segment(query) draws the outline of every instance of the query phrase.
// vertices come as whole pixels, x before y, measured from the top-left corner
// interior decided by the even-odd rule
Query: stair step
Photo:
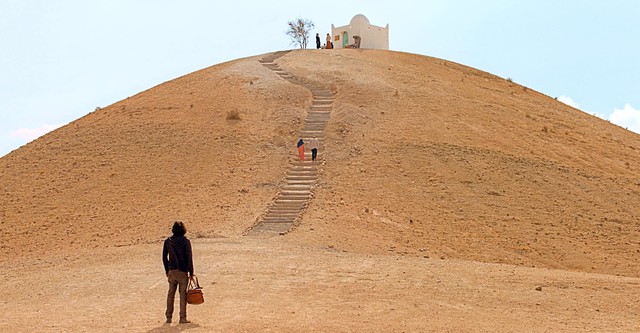
[[[283,203],[272,207],[273,211],[276,212],[291,212],[293,211],[300,212],[304,206],[305,205],[297,203],[295,204],[289,204]]]
[[[309,198],[277,198],[276,200],[276,204],[305,204]]]
[[[274,235],[283,235],[287,233],[290,229],[291,225],[288,223],[261,223],[255,227],[246,234],[249,236],[253,236]]]
[[[296,191],[305,190],[309,192],[311,192],[311,188],[313,187],[307,187],[303,188],[297,187],[284,186],[282,190],[285,191]]]
[[[300,134],[303,136],[307,136],[310,137],[317,136],[323,136],[325,131],[321,130],[306,130]]]
[[[285,212],[295,212],[299,211],[302,209],[302,205],[298,204],[288,204],[282,203],[280,204],[275,204],[268,208],[268,211]]]
[[[289,189],[285,190],[283,189],[278,193],[282,194],[301,195],[307,195],[311,194],[311,193],[310,189],[304,189],[297,188],[293,189]]]
[[[269,209],[267,213],[268,214],[285,214],[296,215],[300,213],[301,211],[301,209]]]
[[[333,100],[323,99],[313,99],[312,101],[312,105],[331,105],[333,102]]]
[[[335,99],[336,98],[332,95],[319,95],[313,94],[312,96],[312,100],[317,101],[328,101],[333,102]]]
[[[330,116],[307,116],[307,118],[305,118],[305,123],[306,125],[313,124],[322,124],[324,125],[328,124]]]
[[[317,179],[317,175],[309,176],[291,175],[292,176],[287,175],[286,174],[285,179],[293,181],[308,181],[315,180]]]
[[[287,173],[285,176],[285,178],[299,177],[312,177],[313,179],[317,178],[317,173]]]
[[[313,126],[305,127],[300,131],[303,132],[315,132],[317,136],[318,131],[319,132],[325,132],[326,126],[327,125],[324,125],[320,126]],[[306,147],[304,148],[308,149],[310,148]]]
[[[295,179],[295,176],[288,181],[289,184],[293,184],[299,182],[299,183],[303,183],[308,181],[311,180],[315,180],[315,178],[313,179]],[[314,163],[312,161],[304,162],[304,163],[308,163],[310,164]],[[285,178],[287,178],[287,175],[285,175]]]
[[[310,111],[330,111],[332,110],[332,106],[312,106],[314,105],[310,106]]]
[[[286,195],[289,196],[307,196],[307,197],[311,195],[311,192],[308,190],[284,190],[280,192],[281,196],[281,197]]]
[[[268,213],[266,215],[261,218],[261,220],[278,221],[292,221],[296,219],[299,214],[288,215],[284,216],[275,216],[278,214],[274,214]]]
[[[303,167],[298,167],[300,168],[291,169],[287,170],[286,174],[291,175],[300,174],[305,175],[314,174],[312,175],[317,175],[318,170],[314,168],[315,169],[300,169]]]
[[[310,89],[312,94],[315,96],[326,97],[333,97],[334,95],[334,93],[330,91],[321,89]]]
[[[292,162],[293,165],[298,166],[313,165],[317,165],[310,160],[300,161],[296,159],[296,160]]]
[[[292,178],[299,177],[310,177],[310,179],[314,179],[318,178],[318,174],[317,172],[311,173],[304,173],[288,172],[283,176],[286,178],[291,178],[291,180],[297,180]],[[307,179],[296,179],[299,180],[309,180]]]
[[[268,209],[283,210],[301,210],[306,202],[277,202],[277,201]]]
[[[289,218],[294,219],[298,216],[301,211],[302,210],[297,210],[299,211],[291,212],[281,212],[269,211],[265,216],[265,217],[278,218]]]
[[[287,168],[287,172],[310,172],[317,173],[318,171],[317,167],[314,165],[300,165],[296,166],[293,166],[288,169]]]
[[[306,164],[293,164],[289,166],[288,170],[310,170],[317,171],[318,169],[316,165],[308,164],[304,163]]]
[[[277,195],[277,199],[306,199],[310,197],[311,196],[311,192],[302,193],[290,192],[280,192],[278,196]]]
[[[309,199],[310,195],[292,195],[289,194],[285,195],[278,195],[276,199],[275,200],[276,203],[284,204],[289,203],[296,203],[296,202],[301,204],[305,202]]]
[[[318,170],[315,165],[311,164],[309,165],[298,165],[291,167],[286,171],[289,172],[298,172],[313,173],[317,173]],[[311,155],[311,151],[305,151],[305,156],[307,155]]]
[[[266,216],[261,219],[262,222],[271,223],[293,223],[294,221],[298,216],[296,215],[297,216],[283,217],[272,217]]]

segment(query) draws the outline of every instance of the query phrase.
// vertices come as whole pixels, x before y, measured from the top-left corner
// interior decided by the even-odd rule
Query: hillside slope
[[[300,224],[285,237],[293,242],[321,245],[352,252],[453,258],[634,276],[640,276],[640,145],[637,135],[572,108],[532,90],[481,71],[439,59],[397,52],[366,50],[293,51],[278,59],[279,65],[293,75],[331,88],[337,95],[321,154],[325,159],[319,186]],[[289,160],[311,97],[310,91],[280,79],[252,57],[213,66],[163,84],[92,113],[21,148],[0,159],[1,260],[52,253],[64,253],[87,247],[106,247],[158,242],[166,233],[173,218],[187,221],[193,238],[235,236],[252,226],[275,194]],[[239,111],[240,120],[227,119],[232,111]]]

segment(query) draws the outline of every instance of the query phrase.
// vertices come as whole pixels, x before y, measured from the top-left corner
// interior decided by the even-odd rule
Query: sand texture
[[[276,59],[278,66],[298,79],[330,90],[336,95],[321,147],[318,180],[304,213],[287,235],[268,237],[246,236],[281,188],[287,166],[295,159],[295,146],[313,95],[304,87],[284,80],[259,62],[262,56],[240,59],[203,69],[157,86],[89,114],[0,158],[0,313],[0,332],[621,332],[640,332],[640,167],[640,135],[570,107],[536,91],[482,71],[440,59],[400,52],[349,50],[295,50]],[[161,261],[162,242],[175,219],[185,220],[194,248],[195,269],[205,292],[205,304],[189,307],[190,325],[163,325],[166,282]]]

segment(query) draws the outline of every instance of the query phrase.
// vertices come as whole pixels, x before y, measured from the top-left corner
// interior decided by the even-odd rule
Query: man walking
[[[319,146],[319,142],[316,138],[315,135],[309,143],[309,148],[311,149],[312,155],[312,162],[316,162],[315,161],[317,157],[317,153]]]
[[[319,36],[319,33],[316,33],[316,45],[317,49],[320,49],[321,47],[321,40]]]
[[[189,278],[194,273],[192,258],[192,250],[190,241],[185,236],[187,230],[182,221],[175,221],[172,228],[173,235],[165,240],[163,248],[162,258],[165,271],[169,284],[169,288],[167,298],[166,319],[166,323],[171,323],[174,309],[174,301],[177,288],[180,294],[180,317],[179,324],[191,323],[187,318],[187,289]]]

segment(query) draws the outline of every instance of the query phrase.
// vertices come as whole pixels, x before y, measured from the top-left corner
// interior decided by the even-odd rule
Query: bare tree
[[[314,28],[314,24],[311,20],[298,18],[298,19],[287,22],[289,27],[286,33],[292,40],[292,44],[296,44],[302,49],[306,49],[309,39],[309,35],[310,31]]]

